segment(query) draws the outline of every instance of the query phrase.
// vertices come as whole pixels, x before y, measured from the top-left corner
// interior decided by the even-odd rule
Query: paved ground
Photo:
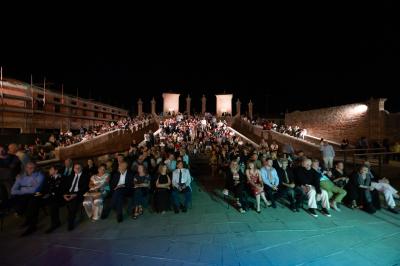
[[[73,232],[67,232],[65,225],[50,235],[43,234],[48,222],[41,223],[39,232],[27,238],[18,238],[19,230],[17,224],[23,221],[8,217],[5,224],[4,232],[0,233],[0,265],[59,265],[191,265],[400,265],[400,217],[383,210],[373,215],[345,208],[339,213],[333,213],[331,218],[321,216],[315,219],[305,212],[293,213],[282,205],[275,209],[264,209],[260,215],[253,211],[241,214],[221,200],[216,184],[221,182],[214,182],[201,171],[196,172],[204,177],[198,177],[198,185],[194,185],[193,204],[188,213],[176,215],[170,212],[164,215],[146,213],[136,221],[126,219],[119,225],[111,215],[108,220],[92,223],[85,218]],[[204,165],[196,165],[200,167],[204,169]]]

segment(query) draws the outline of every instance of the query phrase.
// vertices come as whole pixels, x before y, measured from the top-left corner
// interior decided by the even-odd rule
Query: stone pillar
[[[240,113],[241,109],[240,111],[241,107],[241,103],[239,99],[238,99],[236,103],[236,116],[239,116],[240,118],[241,112]]]
[[[251,100],[250,100],[248,104],[248,115],[250,120],[254,119],[253,118],[253,104]]]
[[[143,103],[141,99],[139,97],[138,103],[137,101],[138,107],[138,116],[142,116],[143,110]]]
[[[186,99],[186,111],[187,115],[190,115],[191,101],[190,95],[188,95]]]
[[[156,115],[156,102],[154,98],[154,96],[151,101],[151,113],[152,115]]]
[[[384,98],[380,98],[376,99],[372,98],[367,102],[367,108],[368,124],[367,126],[369,130],[368,138],[369,144],[371,144],[373,139],[374,140],[382,140],[385,136],[386,135],[384,121],[385,121],[384,116],[385,112],[384,111],[384,107],[385,101],[388,99]]]
[[[206,98],[204,94],[202,97],[202,113],[203,115],[206,111]]]

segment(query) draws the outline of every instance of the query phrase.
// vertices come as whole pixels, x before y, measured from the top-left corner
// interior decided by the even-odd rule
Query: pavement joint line
[[[342,230],[332,230],[334,231],[329,231],[324,233],[308,236],[298,239],[283,242],[272,245],[259,249],[254,250],[251,252],[247,252],[250,253],[256,253],[274,248],[285,245],[287,245],[305,240],[323,236],[341,231],[344,231]],[[356,227],[354,226],[349,226],[346,228],[342,228],[345,229],[350,229]],[[321,229],[318,231],[322,230],[324,229]]]
[[[113,254],[125,256],[130,256],[140,258],[154,259],[154,260],[170,262],[177,262],[190,264],[195,265],[211,265],[207,263],[196,262],[192,262],[190,261],[177,259],[169,258],[154,256],[141,255],[139,254],[120,252],[107,252],[95,249],[82,248],[78,247],[57,244],[53,246],[56,246],[64,248],[85,251],[87,251],[105,254]]]
[[[328,257],[332,257],[343,253],[349,250],[353,250],[359,254],[359,255],[364,256],[364,254],[360,254],[356,249],[366,242],[371,243],[373,240],[373,242],[389,238],[389,237],[394,236],[398,234],[400,234],[400,232],[396,232],[396,233],[387,234],[381,235],[381,236],[374,239],[361,240],[349,247],[348,250],[343,249],[339,249],[338,251],[331,253],[327,255],[321,256],[308,261],[297,264],[295,265],[306,265],[312,262],[316,262]]]

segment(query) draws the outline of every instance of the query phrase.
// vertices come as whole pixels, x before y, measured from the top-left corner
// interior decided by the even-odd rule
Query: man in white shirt
[[[181,205],[179,198],[179,193],[183,193],[185,197],[185,201],[181,211],[186,212],[187,210],[188,204],[191,200],[191,186],[190,188],[191,181],[191,177],[190,173],[188,169],[183,168],[183,162],[178,160],[177,165],[177,169],[173,171],[172,178],[172,184],[173,188],[172,192],[172,196],[174,207],[174,209],[175,213],[179,213],[179,208]]]
[[[123,206],[124,198],[131,196],[133,188],[133,173],[127,169],[128,165],[126,161],[122,160],[119,165],[117,172],[112,175],[110,182],[110,188],[112,197],[111,198],[111,205],[104,209],[101,218],[105,220],[108,216],[110,211],[110,207],[116,210],[117,216],[117,221],[118,223],[122,222],[123,218]]]

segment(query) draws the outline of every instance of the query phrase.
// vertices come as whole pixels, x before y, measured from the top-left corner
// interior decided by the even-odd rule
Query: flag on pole
[[[32,73],[30,77],[31,79],[30,85],[31,99],[31,106],[33,112],[34,106],[34,102],[33,87],[33,78]]]
[[[62,89],[61,87],[62,94],[61,103],[64,104],[64,92],[63,83],[62,85]]]
[[[0,81],[1,85],[0,83],[1,89],[1,96],[3,102],[3,69],[4,68],[0,67]]]

